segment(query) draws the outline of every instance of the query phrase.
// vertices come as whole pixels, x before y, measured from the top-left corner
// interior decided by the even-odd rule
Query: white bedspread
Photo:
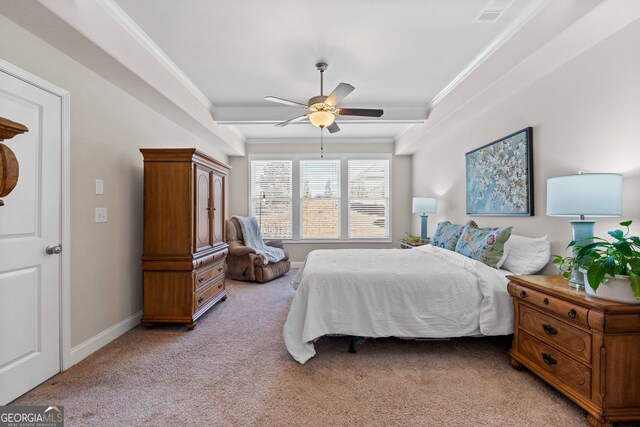
[[[436,338],[489,335],[505,335],[513,332],[513,306],[507,291],[507,280],[501,272],[457,253],[429,245],[413,249],[375,249],[317,250],[310,253],[291,284],[296,290],[284,328],[284,337],[287,349],[296,361],[303,363],[315,355],[313,341],[323,335],[338,334],[371,337],[415,337]]]

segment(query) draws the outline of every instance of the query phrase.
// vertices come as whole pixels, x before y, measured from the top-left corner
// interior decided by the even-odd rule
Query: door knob
[[[62,252],[62,248],[61,245],[56,245],[58,246],[48,246],[46,249],[46,253],[50,255],[56,254],[60,254]]]

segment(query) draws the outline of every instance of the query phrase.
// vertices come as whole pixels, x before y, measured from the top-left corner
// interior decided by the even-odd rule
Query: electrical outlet
[[[107,209],[108,208],[96,208],[95,211],[95,222],[98,223],[106,223],[108,218]]]

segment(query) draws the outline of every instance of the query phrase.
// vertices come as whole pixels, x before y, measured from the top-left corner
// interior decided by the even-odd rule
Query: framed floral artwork
[[[533,195],[533,171],[532,128],[528,127],[491,143],[466,153],[466,210],[468,215],[489,216],[534,216]]]

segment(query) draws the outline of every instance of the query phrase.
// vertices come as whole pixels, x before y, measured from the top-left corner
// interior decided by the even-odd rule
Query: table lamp
[[[420,242],[426,242],[430,240],[427,235],[428,221],[428,213],[436,213],[437,205],[437,199],[433,197],[413,197],[413,206],[412,213],[421,213],[421,227]]]
[[[622,175],[611,173],[580,173],[573,175],[550,178],[547,181],[547,216],[576,216],[580,220],[570,221],[573,231],[573,241],[577,242],[578,247],[592,243],[595,221],[585,220],[585,216],[594,217],[619,217],[622,213]],[[578,289],[584,288],[583,274],[574,268],[568,283]],[[573,257],[577,256],[578,249],[574,246]]]

